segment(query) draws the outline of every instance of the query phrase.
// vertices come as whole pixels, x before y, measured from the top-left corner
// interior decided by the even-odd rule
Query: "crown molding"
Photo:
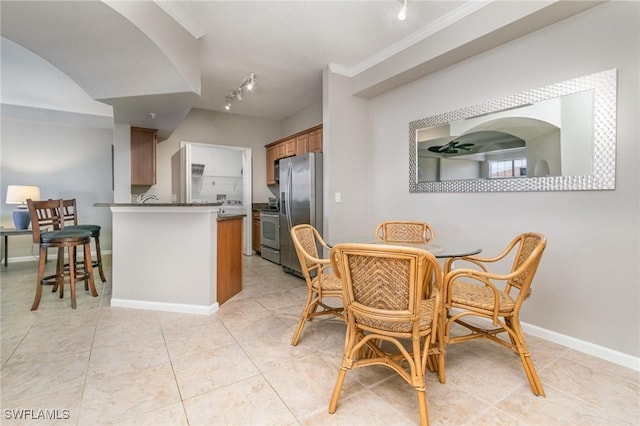
[[[352,77],[390,58],[413,45],[422,41],[449,26],[461,20],[492,3],[497,0],[471,0],[439,18],[417,31],[386,48],[360,63],[352,67],[348,67],[333,63],[329,64],[329,70],[334,73],[348,77]]]

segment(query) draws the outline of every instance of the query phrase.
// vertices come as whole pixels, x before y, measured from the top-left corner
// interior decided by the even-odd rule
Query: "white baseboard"
[[[142,301],[135,300],[111,298],[111,307],[117,307],[148,310],[151,310],[192,314],[205,315],[211,315],[219,310],[219,305],[217,302],[209,306],[201,305],[191,305],[171,303]]]
[[[620,365],[640,372],[640,357],[636,357],[595,344],[533,325],[525,323],[521,323],[524,332],[526,333],[579,351]]]

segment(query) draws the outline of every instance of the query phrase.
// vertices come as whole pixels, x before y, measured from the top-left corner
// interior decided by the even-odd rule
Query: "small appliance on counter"
[[[246,214],[245,207],[242,202],[243,201],[237,200],[228,200],[224,199],[218,211],[218,216],[224,217]]]
[[[278,211],[279,209],[279,200],[280,199],[276,198],[269,197],[267,205],[267,209],[270,210]]]

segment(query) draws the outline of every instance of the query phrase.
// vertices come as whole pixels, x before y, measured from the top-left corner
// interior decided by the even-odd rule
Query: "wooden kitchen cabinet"
[[[252,211],[252,246],[253,250],[257,253],[261,253],[261,242],[260,219],[260,211]]]
[[[277,184],[275,177],[275,164],[279,159],[304,154],[308,152],[313,152],[322,153],[322,125],[318,125],[306,130],[287,137],[271,143],[265,146],[266,150],[266,181],[267,185],[272,185]]]
[[[285,149],[284,152],[285,156],[281,158],[284,158],[297,155],[296,154],[296,138],[292,138],[284,142]]]
[[[130,138],[131,150],[131,185],[135,185],[148,186],[156,184],[156,160],[157,138],[157,130],[137,127],[131,127],[131,134]]]
[[[242,290],[242,266],[243,216],[232,218],[218,219],[217,224],[217,302],[221,305],[236,294]]]
[[[272,185],[277,183],[275,177],[275,163],[277,159],[277,146],[273,146],[266,149],[266,185]]]
[[[308,138],[308,152],[313,152],[322,153],[322,128],[310,131]]]
[[[308,142],[309,136],[308,134],[304,134],[297,137],[296,138],[296,154],[294,155],[300,155],[304,154],[308,152]]]

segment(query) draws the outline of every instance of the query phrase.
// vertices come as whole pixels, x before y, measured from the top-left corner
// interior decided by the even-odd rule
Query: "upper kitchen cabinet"
[[[137,127],[131,127],[131,185],[149,186],[156,184],[156,160],[157,138],[157,130]]]
[[[294,155],[300,155],[304,154],[308,152],[308,145],[309,135],[305,133],[305,134],[296,137],[296,154]]]
[[[308,152],[313,152],[322,153],[322,128],[317,128],[309,133],[308,140]]]
[[[318,125],[293,135],[288,136],[265,146],[266,150],[266,181],[267,185],[271,185],[276,184],[275,168],[276,163],[279,159],[304,154],[308,152],[313,152],[322,153],[322,125]]]
[[[277,159],[277,146],[273,146],[266,149],[266,185],[272,185],[277,183],[275,177],[275,163]]]

